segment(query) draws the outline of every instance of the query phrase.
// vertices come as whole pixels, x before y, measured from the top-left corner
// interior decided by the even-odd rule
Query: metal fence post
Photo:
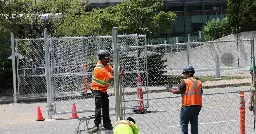
[[[215,58],[216,62],[215,61],[216,65],[215,68],[216,78],[214,79],[220,80],[221,79],[220,74],[220,61],[219,56],[217,53]]]
[[[54,97],[54,88],[55,90],[54,86],[54,82],[53,84],[51,77],[52,79],[53,72],[54,70],[53,65],[53,61],[51,56],[52,52],[53,44],[53,40],[54,39],[50,38],[50,43],[48,43],[49,45],[49,50],[48,48],[49,52],[49,60],[48,60],[50,65],[49,66],[49,70],[50,74],[49,72],[50,87],[50,98],[49,96],[50,100],[52,113],[53,115],[56,111],[53,99]]]
[[[17,88],[16,81],[16,67],[15,63],[16,65],[15,60],[15,56],[16,58],[15,51],[14,36],[14,35],[11,31],[11,42],[12,56],[12,63],[13,77],[13,89],[14,91],[13,98],[14,96],[13,100],[14,98],[14,103],[17,103],[17,91],[16,86]]]
[[[199,40],[201,43],[202,39],[202,31],[199,31]]]
[[[145,67],[146,81],[146,86],[145,84],[146,88],[146,92],[149,92],[148,85],[148,80],[149,82],[148,75],[148,65],[147,67],[148,63],[148,54],[147,41],[146,43],[147,36],[145,35],[144,39],[145,37],[144,41],[145,40],[144,46],[145,44],[144,48],[145,56],[144,61],[145,59]],[[149,97],[147,93],[146,95],[146,100],[147,98],[146,106],[150,107],[149,106],[149,100],[148,102]]]
[[[188,34],[188,38],[187,49],[187,64],[189,67],[189,56],[190,42],[190,34]]]
[[[49,49],[48,34],[47,28],[45,28],[44,31],[44,38],[45,54],[45,73],[47,88],[47,104],[48,118],[51,119],[52,119],[52,116],[53,114],[51,100],[52,100],[51,95],[51,85],[50,70],[50,56]]]
[[[254,46],[256,42],[256,38],[253,38],[252,47],[251,46],[252,50],[251,49],[252,53],[252,60],[253,72],[254,75],[255,73],[256,72],[255,67],[255,46]],[[254,130],[255,130],[256,116],[256,105],[255,107],[256,101],[256,93],[254,93],[254,103],[253,101],[254,106],[253,104],[254,110]],[[253,74],[252,80],[254,80],[252,82],[254,83],[254,87],[256,90],[255,83],[256,85],[255,80],[255,75],[254,76]]]
[[[119,90],[120,90],[119,87],[119,71],[118,54],[118,41],[117,37],[118,39],[117,29],[118,28],[114,27],[112,29],[112,38],[113,54],[114,70],[114,83],[115,95],[116,107],[115,105],[116,118],[117,122],[119,120],[121,120],[121,102]]]

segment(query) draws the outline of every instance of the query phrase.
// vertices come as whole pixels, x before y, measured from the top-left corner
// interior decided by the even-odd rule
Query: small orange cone
[[[75,103],[73,103],[72,108],[72,114],[70,118],[75,119],[79,118],[78,117],[76,109],[76,107]]]
[[[45,119],[43,117],[40,107],[38,105],[37,110],[37,117],[36,121],[44,121]]]
[[[144,108],[143,96],[142,87],[142,80],[140,74],[138,74],[138,79],[137,83],[138,81],[137,85],[138,83],[137,87],[138,85],[137,94],[139,101],[138,100],[139,109],[138,107],[139,112],[143,113],[145,109]]]

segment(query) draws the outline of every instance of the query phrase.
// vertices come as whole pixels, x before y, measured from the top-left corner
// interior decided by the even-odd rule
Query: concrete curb
[[[238,84],[227,84],[215,85],[211,85],[203,86],[203,90],[204,89],[219,88],[232,87],[247,86],[250,86],[250,83],[240,83]],[[17,103],[34,103],[45,102],[47,101],[47,97],[34,97],[32,98],[20,98]],[[2,100],[1,99],[0,104],[12,104],[13,102],[13,97],[8,95],[9,99]],[[166,89],[152,89],[154,90],[149,90],[148,94],[149,93],[155,93],[170,92]],[[86,96],[75,96],[72,98],[79,99],[91,98],[94,96],[90,93]],[[129,92],[125,92],[126,95],[133,95],[137,94],[137,91],[133,91]],[[64,100],[67,100],[71,98],[69,97],[68,97],[57,98],[59,99]],[[114,95],[113,91],[112,93],[108,93],[110,97],[111,96],[115,96]],[[147,93],[145,92],[147,91],[143,91],[143,94]]]

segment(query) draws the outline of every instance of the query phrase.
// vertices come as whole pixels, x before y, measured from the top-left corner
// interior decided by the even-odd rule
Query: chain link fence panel
[[[53,71],[52,84],[52,88],[54,92],[54,99],[55,113],[60,114],[70,113],[72,109],[71,108],[72,104],[75,103],[77,108],[78,112],[94,111],[94,99],[91,93],[90,85],[92,78],[92,72],[94,68],[98,61],[97,52],[102,49],[106,49],[110,50],[112,46],[111,41],[111,36],[102,37],[76,37],[54,38],[52,40],[52,45],[51,43],[52,51],[51,60]],[[111,105],[115,103],[110,101]]]
[[[19,98],[26,97],[31,97],[36,95],[36,97],[43,96],[41,97],[46,96],[46,80],[44,75],[45,71],[44,69],[45,61],[44,41],[43,39],[16,39],[15,42],[16,53],[17,73],[17,85],[18,83],[17,93]]]
[[[147,55],[146,40],[146,36],[142,35],[132,35],[129,37],[119,37],[118,39],[119,55],[120,66],[122,66],[125,71],[125,73],[123,77],[121,77],[122,99],[122,104],[123,112],[122,110],[124,117],[127,110],[132,110],[137,111],[140,107],[141,106],[147,108],[148,106],[148,101],[142,103],[142,99],[147,98],[148,93],[147,84],[148,86],[148,82],[147,63]],[[144,96],[142,96],[141,92],[144,92]]]
[[[195,76],[203,82],[204,95],[203,93],[203,106],[199,116],[199,133],[240,133],[240,91],[244,91],[246,104],[245,109],[246,116],[245,120],[247,133],[254,133],[253,126],[253,112],[249,111],[248,106],[250,88],[250,84],[252,80],[248,69],[251,64],[251,48],[254,43],[252,39],[246,39],[237,41],[232,40],[226,41],[196,42],[171,44],[147,45],[148,81],[148,91],[149,93],[147,99],[149,103],[146,114],[136,114],[132,111],[126,111],[126,116],[133,116],[140,128],[141,132],[146,134],[161,133],[166,133],[177,134],[181,133],[180,124],[181,96],[170,93],[166,88],[170,85],[177,86],[183,78],[182,73],[182,69],[187,65],[193,66],[196,70]],[[136,95],[130,95],[130,97],[136,98]],[[189,123],[189,132],[191,129]],[[129,102],[130,106],[133,103]]]
[[[52,86],[54,97],[55,112],[58,114],[68,113],[71,112],[71,106],[74,102],[77,105],[77,112],[94,111],[94,99],[91,94],[90,85],[92,76],[92,72],[98,60],[97,54],[99,50],[104,49],[109,50],[112,56],[112,36],[96,36],[98,37],[60,38],[53,38],[51,42],[52,52],[51,56],[52,72],[53,73],[52,80]],[[138,45],[142,42],[145,44],[145,39],[141,42],[138,38],[141,36],[137,35],[118,35],[118,44],[125,54],[122,54],[122,56],[134,50],[125,50],[130,46],[135,46],[136,40]],[[109,87],[108,92],[111,96],[115,95],[112,83]],[[110,109],[115,109],[114,103],[115,104],[114,100],[110,100]],[[141,67],[137,69],[143,70],[145,75],[145,65]],[[128,78],[131,80],[133,84],[136,84],[136,79],[131,79],[132,77]],[[127,83],[128,81],[125,77],[122,82]],[[127,64],[124,64],[124,68],[128,71]],[[121,58],[120,63],[123,63],[123,58]],[[138,67],[142,64],[141,63]]]
[[[250,39],[236,41],[232,40],[226,41],[196,42],[170,44],[146,45],[146,37],[143,35],[118,35],[119,59],[120,66],[124,66],[125,74],[121,79],[122,114],[123,118],[130,116],[134,118],[139,126],[141,133],[151,134],[152,133],[180,133],[180,118],[181,96],[172,94],[165,88],[171,85],[177,86],[183,78],[181,74],[183,66],[192,65],[196,70],[196,75],[203,83],[204,88],[203,103],[203,107],[199,116],[199,133],[239,133],[239,114],[240,102],[239,91],[245,91],[246,111],[246,133],[253,132],[253,116],[252,112],[248,111],[249,91],[251,79],[248,68],[251,64],[251,47],[254,41]],[[53,97],[52,101],[54,105],[54,113],[59,114],[70,113],[72,110],[72,103],[76,104],[78,112],[94,111],[94,99],[91,95],[90,84],[93,69],[97,62],[97,52],[101,49],[108,49],[113,55],[112,46],[112,36],[98,36],[96,37],[79,37],[49,38],[50,47],[51,85]],[[18,93],[25,96],[42,95],[46,95],[45,64],[45,60],[44,39],[15,39],[16,52],[22,55],[17,59],[18,67]],[[110,114],[114,114],[115,107],[114,92],[113,85],[111,85],[108,91],[110,98]],[[142,105],[145,111],[142,113],[138,113]],[[212,88],[222,84],[222,88]]]

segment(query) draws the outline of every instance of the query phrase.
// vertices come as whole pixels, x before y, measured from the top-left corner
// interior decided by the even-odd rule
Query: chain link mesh
[[[199,116],[199,133],[240,133],[240,97],[239,95],[240,91],[245,91],[246,111],[246,133],[253,133],[253,113],[248,110],[248,106],[250,87],[251,77],[248,69],[251,64],[251,47],[253,42],[252,38],[247,40],[239,40],[238,42],[233,40],[225,41],[199,42],[169,44],[147,45],[148,91],[148,95],[147,99],[149,103],[146,114],[138,114],[132,115],[137,121],[140,127],[141,133],[151,134],[156,133],[168,133],[177,134],[181,132],[180,127],[181,96],[170,93],[166,88],[170,85],[177,86],[183,78],[181,73],[184,66],[189,65],[193,66],[196,71],[195,76],[203,81],[204,90],[203,101],[203,107]],[[126,112],[128,117],[133,112],[127,109]],[[126,96],[126,98],[136,98],[135,95]],[[128,102],[127,103],[132,104],[132,102]],[[191,129],[189,125],[189,132]],[[221,85],[221,87],[215,87]]]
[[[254,42],[252,39],[235,41],[234,40],[224,41],[200,42],[181,43],[171,44],[147,45],[145,35],[118,35],[119,57],[119,64],[124,67],[125,75],[121,78],[122,100],[122,112],[123,118],[130,116],[136,119],[136,122],[139,126],[141,133],[180,133],[180,121],[179,117],[180,111],[181,99],[180,95],[176,95],[169,93],[166,87],[171,85],[175,86],[179,84],[182,79],[182,68],[186,65],[190,65],[194,67],[196,71],[196,77],[203,81],[204,90],[203,101],[203,107],[200,113],[199,120],[199,133],[239,133],[239,110],[240,106],[239,101],[239,91],[245,91],[246,111],[246,132],[253,132],[253,116],[252,112],[248,111],[249,91],[249,83],[251,83],[251,77],[247,68],[251,65],[251,47]],[[98,36],[96,37],[81,37],[49,38],[50,48],[51,80],[51,85],[53,97],[53,101],[55,105],[55,114],[69,112],[71,111],[71,105],[76,102],[77,111],[94,111],[94,99],[91,95],[90,86],[92,71],[97,62],[97,52],[101,49],[107,49],[112,53],[112,36]],[[16,52],[22,55],[18,60],[18,93],[21,95],[35,95],[46,94],[45,65],[44,39],[26,39],[28,40],[15,39]],[[112,84],[108,90],[110,97],[110,114],[113,114],[115,107],[114,90]],[[144,110],[144,114],[138,113],[143,105]],[[213,88],[217,85],[222,85],[222,88]]]
[[[104,49],[109,50],[112,56],[112,36],[98,36],[97,37],[93,37],[61,38],[53,38],[51,46],[52,50],[51,61],[53,73],[52,80],[52,88],[54,92],[54,97],[55,109],[56,113],[65,113],[71,111],[71,107],[72,103],[76,103],[77,111],[94,111],[93,107],[94,105],[94,100],[91,95],[90,85],[92,76],[92,72],[98,60],[97,54],[99,50]],[[133,46],[137,37],[133,35],[119,35],[118,38],[118,43],[123,49],[127,49],[127,46]],[[114,95],[113,85],[111,85],[108,91],[111,96]],[[115,103],[113,99],[110,99],[110,109],[114,109],[114,105]],[[141,68],[145,67],[145,64],[138,69],[142,70]],[[133,83],[137,84],[136,83],[136,79],[133,79]],[[138,38],[137,44],[141,43]],[[143,70],[145,75],[145,68]],[[122,63],[122,59],[120,62]]]
[[[46,82],[44,74],[45,70],[44,69],[45,60],[44,45],[44,40],[42,39],[23,39],[25,40],[20,39],[16,39],[15,41],[16,51],[17,61],[16,59],[17,65],[17,71],[18,85],[17,93],[21,96],[19,97],[25,96],[29,96],[41,94],[43,95],[46,94]]]
[[[119,37],[118,40],[118,44],[120,52],[120,66],[124,67],[125,72],[124,76],[121,78],[122,96],[123,104],[122,102],[123,112],[124,116],[128,109],[129,110],[137,110],[139,107],[139,105],[143,105],[143,107],[147,107],[148,103],[146,99],[146,103],[142,104],[138,103],[143,99],[147,97],[148,90],[147,89],[148,80],[147,77],[147,50],[145,46],[146,42],[146,37],[143,35],[133,35],[129,37],[127,36]],[[141,97],[143,96],[138,96],[139,94],[138,87],[140,87],[141,91],[144,91],[144,98]],[[138,82],[142,83],[139,86]]]
[[[53,38],[51,46],[53,48],[52,51],[51,59],[53,70],[52,84],[53,86],[52,88],[54,92],[54,97],[55,109],[56,113],[62,114],[71,111],[71,106],[74,102],[77,107],[77,111],[83,112],[86,111],[94,111],[93,107],[94,103],[94,100],[91,95],[90,85],[92,76],[92,72],[98,60],[97,56],[97,52],[101,49],[110,49],[111,45],[111,36],[106,37],[79,37],[75,38],[73,37],[67,38],[69,37],[63,38]]]

